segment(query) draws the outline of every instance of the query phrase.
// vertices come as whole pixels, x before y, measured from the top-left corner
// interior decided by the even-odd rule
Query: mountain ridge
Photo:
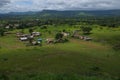
[[[45,10],[41,11],[35,11],[21,12],[11,12],[3,14],[0,14],[0,19],[2,16],[2,18],[10,16],[8,17],[17,17],[20,16],[18,17],[23,16],[29,16],[33,17],[31,16],[42,17],[73,17],[88,16],[120,16],[120,10],[67,10],[63,11],[53,10]]]

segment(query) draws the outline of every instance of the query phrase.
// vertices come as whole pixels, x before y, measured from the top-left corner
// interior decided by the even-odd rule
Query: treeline
[[[84,16],[84,17],[68,18],[60,18],[54,17],[56,18],[52,17],[54,18],[25,18],[15,19],[11,19],[7,18],[9,19],[0,20],[0,27],[10,26],[8,27],[13,28],[18,28],[18,29],[31,27],[35,26],[50,25],[62,25],[66,24],[71,26],[74,25],[78,25],[85,24],[92,25],[94,24],[107,27],[114,27],[112,28],[119,27],[120,25],[120,15],[119,17],[115,16],[117,17],[97,17],[93,16],[89,17],[91,16],[87,17],[89,16]]]

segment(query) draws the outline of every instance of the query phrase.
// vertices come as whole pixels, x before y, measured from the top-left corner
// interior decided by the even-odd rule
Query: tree
[[[66,32],[65,28],[64,30],[63,28],[63,32]]]
[[[55,37],[56,40],[61,39],[63,38],[63,34],[61,33],[57,33]]]
[[[6,31],[2,28],[0,28],[0,35],[3,36],[4,36],[4,32]]]
[[[92,28],[88,26],[82,26],[81,29],[82,30],[84,34],[89,34],[92,30]]]
[[[33,29],[30,28],[29,31],[30,35],[31,33],[32,35]]]

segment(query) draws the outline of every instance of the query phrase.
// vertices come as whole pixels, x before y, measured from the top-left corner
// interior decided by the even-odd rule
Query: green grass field
[[[52,44],[48,45],[43,42],[43,46],[42,47],[36,46],[30,46],[26,47],[24,42],[19,41],[15,36],[15,34],[10,34],[0,38],[0,80],[6,80],[4,79],[8,78],[11,80],[115,80],[113,79],[118,80],[120,77],[120,51],[117,51],[113,50],[111,44],[113,44],[119,39],[117,39],[120,34],[119,30],[120,30],[119,28],[114,29],[110,29],[104,28],[105,29],[101,30],[98,28],[94,28],[91,35],[90,35],[93,39],[94,40],[89,42],[77,39],[69,38],[70,41],[66,43]],[[71,27],[70,27],[66,25],[64,28],[60,27],[55,28],[51,26],[47,30],[42,30],[36,27],[36,31],[39,31],[43,33],[42,38],[53,37],[54,37],[55,33],[55,31],[57,31],[65,29],[69,31],[75,30],[79,28]],[[26,28],[25,33],[28,33],[28,30]],[[50,34],[46,31],[51,31],[52,33]],[[18,30],[15,30],[11,32],[15,32]]]

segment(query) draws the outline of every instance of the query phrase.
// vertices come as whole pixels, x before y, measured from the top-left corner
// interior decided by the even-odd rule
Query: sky
[[[0,13],[15,12],[19,12],[34,11],[49,10],[103,10],[116,9],[120,9],[120,0],[0,0]]]

